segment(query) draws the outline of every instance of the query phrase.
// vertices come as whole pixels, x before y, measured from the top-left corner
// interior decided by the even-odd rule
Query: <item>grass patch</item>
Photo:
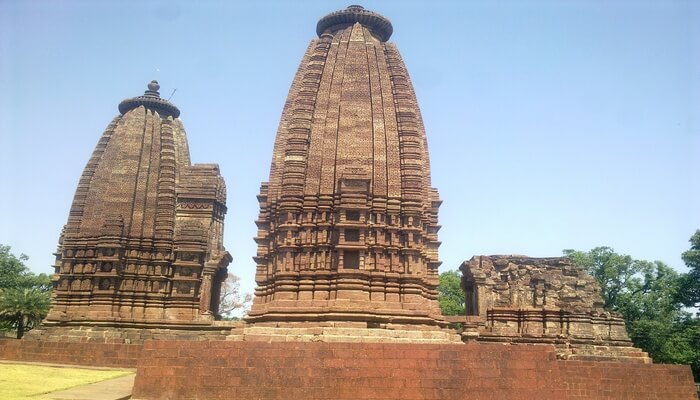
[[[74,387],[132,374],[133,372],[121,370],[98,370],[75,368],[54,367],[35,365],[13,364],[0,364],[0,399],[10,400],[35,399],[41,395]]]

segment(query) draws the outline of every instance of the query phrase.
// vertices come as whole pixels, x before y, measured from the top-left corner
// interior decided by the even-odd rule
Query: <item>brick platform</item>
[[[153,342],[145,342],[134,388],[134,399],[217,399],[221,398],[268,399],[534,399],[542,400],[581,399],[697,399],[690,368],[686,366],[641,364],[610,362],[557,361],[553,346],[511,346],[491,344],[454,344],[315,343],[193,342]]]
[[[9,339],[0,341],[0,359],[19,361],[42,362],[75,365],[85,365],[105,367],[118,367],[135,368],[142,353],[143,345],[121,344],[87,343],[74,343],[18,340]]]
[[[650,365],[636,364],[622,364],[613,362],[561,361],[557,363],[561,379],[562,389],[557,392],[564,398],[571,400],[608,399],[696,399],[698,394],[695,390],[690,367],[685,365],[676,365],[654,364]]]
[[[514,346],[490,344],[309,343],[305,342],[272,343],[237,341],[147,341],[143,345],[45,342],[2,340],[0,344],[0,358],[21,361],[47,361],[67,364],[138,368],[133,399],[221,399],[225,398],[262,399],[474,399],[603,400],[636,399],[692,400],[697,399],[690,368],[686,366],[630,363],[557,360],[553,346]]]

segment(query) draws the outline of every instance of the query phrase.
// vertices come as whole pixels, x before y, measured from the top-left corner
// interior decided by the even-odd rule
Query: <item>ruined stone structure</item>
[[[566,258],[533,258],[525,256],[507,256],[476,256],[459,266],[463,274],[462,283],[466,299],[466,313],[472,325],[467,334],[480,341],[555,345],[559,358],[584,360],[595,359],[609,359],[651,363],[645,352],[633,347],[626,331],[623,319],[604,311],[600,288],[595,279],[578,266],[574,265]]]
[[[437,191],[431,187],[427,141],[416,97],[405,66],[395,45],[387,42],[392,33],[392,24],[384,17],[356,5],[321,18],[317,26],[318,38],[311,41],[291,86],[275,141],[269,181],[261,185],[257,241],[258,245],[255,300],[247,321],[254,323],[304,321],[356,321],[370,327],[382,327],[386,324],[432,325],[442,323],[437,301],[439,229],[437,215],[440,202]]]
[[[100,139],[80,179],[56,257],[52,306],[43,328],[68,325],[109,324],[120,326],[165,326],[183,324],[209,323],[217,313],[219,290],[232,257],[223,247],[223,223],[226,210],[225,185],[217,164],[191,164],[185,130],[180,120],[178,107],[159,97],[157,81],[152,81],[144,95],[125,100],[119,106],[120,115],[111,122]]]

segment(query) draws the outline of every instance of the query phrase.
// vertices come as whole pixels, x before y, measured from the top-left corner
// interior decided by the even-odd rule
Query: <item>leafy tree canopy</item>
[[[12,288],[36,288],[43,291],[48,291],[51,287],[51,282],[50,277],[46,274],[33,274],[24,263],[29,259],[26,255],[22,254],[18,257],[11,253],[11,247],[0,244],[0,290]]]
[[[47,274],[33,274],[25,264],[29,257],[23,254],[18,257],[11,253],[9,246],[0,245],[0,330],[16,330],[18,338],[21,338],[26,331],[38,325],[48,312],[50,299],[51,281]]]
[[[439,275],[438,298],[441,310],[443,315],[465,315],[465,295],[461,286],[461,274],[457,271],[446,271]]]
[[[690,239],[691,248],[682,254],[682,258],[689,270],[688,274],[684,274],[680,282],[680,286],[678,298],[685,306],[700,308],[700,230],[697,230]]]
[[[619,254],[609,247],[597,247],[587,252],[567,250],[563,253],[575,263],[583,267],[596,278],[601,287],[606,309],[620,313],[625,321],[628,332],[634,344],[648,353],[656,362],[667,363],[690,364],[696,380],[700,380],[700,319],[694,317],[683,307],[683,303],[679,300],[686,274],[680,274],[660,261],[635,260],[631,256]]]
[[[618,312],[626,319],[635,320],[643,316],[648,317],[666,315],[670,312],[677,313],[683,308],[676,300],[679,276],[677,272],[662,262],[658,261],[651,262],[642,260],[635,260],[631,256],[618,254],[611,247],[597,247],[587,252],[564,250],[564,254],[576,264],[585,268],[600,284],[606,310]]]

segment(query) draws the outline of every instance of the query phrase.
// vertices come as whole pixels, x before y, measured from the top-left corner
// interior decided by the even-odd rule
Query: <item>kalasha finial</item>
[[[143,95],[125,100],[120,103],[119,108],[120,113],[124,114],[140,106],[144,106],[148,109],[156,111],[163,117],[170,116],[176,118],[181,114],[178,108],[168,101],[160,98],[160,93],[158,92],[160,86],[157,80],[153,80],[147,85],[147,89]]]
[[[148,97],[160,97],[158,90],[159,90],[160,86],[157,81],[158,80],[153,80],[147,85],[148,89],[148,90],[145,91],[144,95]]]
[[[160,87],[158,81],[156,80],[152,80],[148,85],[148,89],[152,91],[158,91]]]
[[[387,41],[393,32],[393,27],[388,19],[377,13],[370,11],[359,5],[349,5],[346,9],[337,11],[327,15],[318,22],[316,31],[319,36],[325,33],[334,33],[356,23],[360,23],[372,32],[380,41]]]

